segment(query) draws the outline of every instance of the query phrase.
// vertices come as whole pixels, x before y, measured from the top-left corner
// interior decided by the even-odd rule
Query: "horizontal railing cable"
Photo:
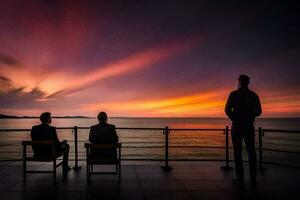
[[[122,141],[123,144],[125,144],[123,148],[129,149],[140,148],[140,149],[147,148],[157,148],[164,149],[164,158],[124,158],[124,160],[139,160],[146,161],[150,160],[157,161],[164,161],[165,163],[162,169],[169,170],[173,169],[169,165],[168,161],[226,161],[225,169],[230,169],[229,162],[233,161],[229,157],[229,149],[233,149],[229,144],[229,136],[231,131],[227,125],[226,128],[172,128],[164,127],[166,128],[156,127],[116,127],[117,130],[130,130],[134,131],[136,130],[135,134],[139,134],[138,130],[145,131],[155,131],[152,133],[159,134],[164,133],[163,141],[134,141],[130,142],[126,141]],[[225,146],[209,145],[175,144],[177,143],[173,141],[185,141],[186,139],[191,140],[191,138],[174,138],[170,141],[169,134],[176,136],[181,132],[197,132],[197,134],[205,133],[210,132],[219,132],[225,134]],[[169,158],[169,149],[176,149],[175,148],[182,149],[180,148],[193,149],[225,149],[225,158],[221,159],[176,158]],[[263,136],[267,133],[280,133],[300,134],[300,130],[272,129],[264,129],[260,128],[255,130],[258,135],[258,147],[257,149],[259,153],[258,161],[260,170],[264,170],[263,163],[268,164],[285,165],[274,162],[269,162],[263,161],[263,152],[265,151],[300,155],[300,152],[295,151],[263,147]],[[74,159],[70,158],[70,160],[75,160],[75,167],[78,167],[77,163],[80,159],[80,161],[85,160],[78,158],[78,154],[82,155],[82,151],[78,151],[78,143],[82,143],[89,142],[86,140],[78,140],[78,130],[89,130],[91,127],[80,126],[76,126],[72,127],[56,127],[56,129],[61,130],[71,130],[75,140],[68,140],[75,148],[75,153],[70,152],[71,155],[75,155]],[[0,129],[0,132],[29,132],[32,130],[27,128],[17,129],[9,129]],[[140,139],[144,137],[138,136],[137,137],[131,136],[127,136],[122,139]],[[0,144],[0,147],[4,148],[12,144],[12,143],[8,144]],[[1,151],[0,153],[13,154],[14,152],[5,151]],[[194,135],[192,138],[194,140],[199,139]],[[7,161],[7,159],[3,159],[0,161]],[[20,159],[11,159],[14,160],[22,160]],[[138,147],[138,144],[143,145]],[[158,144],[156,145],[152,145],[150,144]],[[154,132],[159,131],[161,132]]]

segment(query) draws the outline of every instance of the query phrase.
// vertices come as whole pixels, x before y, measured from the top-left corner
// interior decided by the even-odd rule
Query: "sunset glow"
[[[285,12],[279,7],[259,9],[255,5],[247,7],[215,6],[208,3],[189,5],[180,3],[155,5],[155,3],[123,4],[88,3],[84,1],[73,2],[59,1],[51,3],[30,1],[22,3],[14,0],[2,2],[0,12],[0,114],[17,115],[37,115],[44,111],[49,111],[56,115],[77,115],[94,116],[101,110],[107,111],[110,116],[139,117],[225,117],[224,108],[229,93],[237,88],[237,76],[244,73],[251,77],[250,87],[260,96],[263,108],[263,117],[300,117],[300,101],[299,62],[296,58],[300,50],[290,45],[287,37],[293,39],[295,32],[289,29]]]
[[[102,103],[86,105],[84,108],[93,111],[99,110],[99,108],[104,107],[108,108],[109,112],[116,113],[128,113],[129,116],[135,116],[139,114],[144,116],[161,117],[173,117],[180,116],[185,117],[200,116],[205,117],[203,116],[222,115],[224,103],[223,101],[219,99],[220,93],[205,93],[201,94],[197,94],[192,96],[177,97],[166,99],[147,100],[143,101],[122,102],[106,103]]]
[[[181,52],[185,51],[193,46],[198,43],[198,40],[191,40],[193,41],[178,42],[178,44],[171,44],[161,47],[156,48],[148,49],[144,51],[137,53],[119,61],[103,66],[96,67],[93,71],[87,73],[80,76],[80,78],[77,77],[70,81],[60,86],[63,88],[56,93],[67,93],[85,87],[94,82],[103,80],[104,79],[116,76],[141,70],[147,67],[153,67],[155,63],[157,63],[169,58]],[[50,96],[55,96],[55,92],[54,95],[50,93]],[[46,85],[52,85],[54,84],[48,83]]]

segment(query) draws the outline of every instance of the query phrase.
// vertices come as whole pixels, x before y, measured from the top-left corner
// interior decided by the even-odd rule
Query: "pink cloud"
[[[64,94],[66,95],[74,92],[83,88],[87,87],[96,82],[104,79],[122,75],[145,69],[150,67],[154,67],[158,63],[162,62],[174,56],[184,52],[198,45],[200,41],[199,36],[194,38],[175,42],[170,42],[156,47],[147,49],[143,51],[136,53],[125,58],[111,63],[104,66],[100,66],[93,70],[74,79],[63,85],[62,89],[48,96],[51,98]]]

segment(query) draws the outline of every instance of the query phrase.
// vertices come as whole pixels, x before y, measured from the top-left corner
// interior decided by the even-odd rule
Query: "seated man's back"
[[[60,143],[57,136],[55,127],[51,126],[47,124],[41,124],[32,127],[31,134],[32,141],[51,141],[55,143],[57,154],[58,154],[60,150]],[[34,144],[33,149],[35,158],[36,157],[48,157],[52,155],[52,148],[50,145],[44,146],[35,146]]]
[[[66,139],[61,142],[60,142],[57,136],[56,129],[55,127],[49,125],[52,121],[51,113],[47,112],[45,112],[40,115],[40,118],[41,124],[32,127],[31,134],[32,141],[52,141],[55,145],[55,151],[56,153],[55,157],[59,157],[63,155],[63,168],[64,170],[68,170],[72,169],[68,166],[68,161],[69,151],[70,147]],[[34,153],[34,157],[39,158],[46,158],[47,160],[50,158],[52,159],[53,152],[52,151],[52,145],[44,145],[40,146],[38,145],[34,145],[32,146]]]
[[[115,126],[107,123],[107,117],[106,113],[102,112],[98,114],[99,124],[95,125],[90,128],[89,141],[93,144],[114,144],[118,143],[118,137],[117,135]],[[99,149],[97,150],[93,150],[91,151],[91,155],[92,157],[103,158],[116,158],[117,154],[116,149]]]

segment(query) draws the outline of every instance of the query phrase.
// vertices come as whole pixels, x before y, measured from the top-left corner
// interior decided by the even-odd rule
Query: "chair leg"
[[[24,157],[23,162],[23,180],[25,183],[26,179],[26,169],[27,171],[26,166],[27,168],[26,164],[27,166],[26,160]]]
[[[91,180],[90,179],[90,165],[87,161],[87,172],[86,170],[87,176],[87,181]]]
[[[67,178],[67,171],[63,166],[62,164],[62,170],[63,180],[66,180]]]
[[[26,167],[27,168],[26,164],[27,165],[26,161],[27,153],[26,149],[26,145],[24,145],[23,148],[23,180],[25,183],[26,179],[26,169],[27,171]]]
[[[118,167],[119,181],[120,183],[121,181],[121,164],[119,163]]]
[[[89,154],[89,150],[90,149],[86,148],[86,176],[88,183],[90,180],[90,169]]]
[[[53,183],[56,184],[56,160],[54,160],[53,163]]]

